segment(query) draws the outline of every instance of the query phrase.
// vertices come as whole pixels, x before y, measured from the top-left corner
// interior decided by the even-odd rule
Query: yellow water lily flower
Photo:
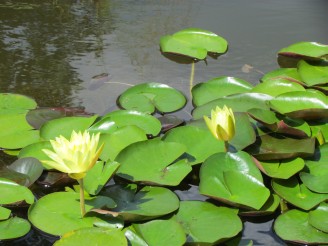
[[[235,133],[235,120],[234,115],[231,108],[228,108],[225,104],[224,106],[221,110],[221,108],[217,106],[216,109],[211,111],[211,120],[209,117],[205,116],[204,115],[204,119],[209,129],[216,139],[217,138],[218,140],[222,140],[226,142],[230,140],[234,137]]]
[[[43,160],[42,162],[51,167],[62,172],[67,173],[71,178],[79,180],[85,177],[87,171],[91,169],[95,164],[98,159],[101,152],[103,148],[103,144],[97,149],[99,141],[100,133],[90,135],[86,130],[83,134],[80,132],[77,133],[73,130],[70,140],[69,140],[62,136],[56,137],[56,140],[49,140],[54,150],[43,149],[42,151],[49,156],[53,160]]]

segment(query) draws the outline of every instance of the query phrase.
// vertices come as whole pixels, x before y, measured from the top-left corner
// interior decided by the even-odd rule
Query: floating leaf
[[[147,220],[165,215],[171,213],[179,208],[179,199],[173,192],[168,189],[161,187],[156,187],[146,186],[139,190],[137,190],[137,186],[133,184],[128,185],[118,185],[107,187],[100,193],[103,195],[109,196],[113,198],[117,204],[117,207],[109,211],[109,215],[112,212],[123,217],[124,220],[133,221]]]
[[[34,196],[33,194],[27,187],[19,185],[16,183],[10,180],[4,178],[0,178],[0,195],[1,193],[0,200],[0,205],[9,205],[15,203],[24,201],[29,204],[32,204],[34,201]]]
[[[0,221],[8,219],[11,214],[11,210],[4,207],[0,206]]]
[[[274,225],[274,229],[278,236],[284,240],[308,245],[326,244],[328,243],[328,234],[316,229],[309,224],[309,213],[295,209],[286,212],[280,215],[275,221]]]
[[[312,58],[323,58],[327,56],[328,54],[328,45],[321,44],[316,42],[299,42],[291,45],[282,49],[278,52],[278,55],[291,56],[307,57]]]
[[[116,174],[121,177],[134,182],[139,182],[174,186],[179,184],[182,180],[192,169],[190,164],[185,159],[177,160],[186,150],[185,145],[173,142],[164,142],[156,139],[133,143],[120,152],[116,159],[121,165]]]
[[[280,198],[279,196],[275,194],[271,194],[265,204],[258,210],[241,210],[239,211],[239,215],[244,216],[262,216],[269,215],[275,212],[279,206],[280,204]]]
[[[322,232],[328,233],[328,204],[327,202],[323,202],[315,209],[309,212],[309,218],[308,218],[310,225],[311,225],[319,230],[324,231]]]
[[[224,241],[229,238],[236,236],[242,229],[242,223],[239,217],[237,216],[238,210],[225,207],[218,207],[208,202],[196,201],[182,201],[175,218],[183,227],[187,236],[187,243],[193,245],[207,244],[210,245],[216,245],[220,242]]]
[[[30,109],[34,109],[37,105],[34,99],[31,98],[23,95],[18,94],[6,93],[0,93],[0,111],[5,110],[23,109],[24,110]]]
[[[298,72],[303,82],[305,82],[307,85],[312,86],[320,84],[327,84],[328,82],[328,63],[326,62],[309,63],[305,61],[301,60],[298,64]]]
[[[264,186],[262,177],[260,172],[256,166],[252,157],[245,152],[240,151],[236,153],[217,153],[208,158],[202,165],[200,171],[200,182],[199,189],[201,194],[212,197],[213,198],[233,205],[251,207],[249,208],[260,209],[264,204],[270,195],[270,191]]]
[[[163,36],[160,41],[160,45],[162,52],[172,53],[187,56],[192,58],[201,59],[205,59],[208,52],[217,53],[225,53],[227,49],[227,41],[223,38],[214,33],[206,30],[195,28],[188,28],[175,33],[172,35]]]
[[[303,84],[299,75],[296,68],[280,68],[275,70],[274,70],[265,74],[261,79],[262,82],[264,82],[268,80],[279,78],[282,78],[287,80],[296,82],[302,84]]]
[[[199,83],[192,88],[192,94],[193,102],[195,106],[199,106],[224,96],[240,93],[248,92],[254,87],[249,83],[241,79],[233,77],[222,76],[222,77],[215,78],[203,83]]]
[[[4,240],[17,238],[21,237],[25,235],[30,231],[31,227],[30,223],[26,220],[18,217],[13,217],[7,220],[1,221],[0,222],[0,240]]]
[[[183,245],[186,240],[186,236],[183,228],[181,224],[174,220],[154,220],[141,224],[134,224],[132,225],[136,232],[143,237],[149,246],[157,246],[178,245]]]
[[[179,91],[175,89],[164,84],[157,83],[153,82],[149,82],[136,85],[128,89],[119,96],[118,101],[119,105],[125,109],[131,110],[135,110],[147,113],[153,113],[156,109],[160,112],[165,113],[172,112],[182,108],[186,103],[186,99],[184,95]]]
[[[328,194],[321,194],[312,192],[303,184],[299,184],[297,179],[295,176],[286,180],[278,179],[272,179],[272,187],[277,194],[282,198],[288,202],[304,210],[308,210],[314,207],[319,204],[319,203],[328,199]]]

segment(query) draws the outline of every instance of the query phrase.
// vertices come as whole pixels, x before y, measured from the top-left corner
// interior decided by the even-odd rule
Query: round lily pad
[[[0,110],[4,110],[23,109],[32,109],[36,108],[37,104],[34,99],[31,98],[23,95],[18,94],[6,93],[0,93]]]
[[[26,220],[18,217],[13,217],[7,220],[1,221],[0,222],[0,240],[4,240],[17,238],[21,237],[25,235],[30,231],[31,227],[30,223]]]
[[[326,202],[322,202],[318,207],[313,210],[309,212],[309,223],[314,227],[326,233],[328,233],[328,203]]]
[[[4,178],[0,178],[0,195],[1,193],[0,200],[0,204],[3,205],[9,205],[15,203],[24,201],[29,204],[32,204],[34,201],[34,196],[33,194],[27,187],[19,185],[16,183],[10,180]]]
[[[172,112],[181,109],[186,103],[186,97],[179,91],[167,85],[154,82],[145,83],[139,84],[128,89],[119,96],[118,101],[119,105],[125,109],[135,110],[147,113],[154,113],[156,109],[160,112],[165,113]]]

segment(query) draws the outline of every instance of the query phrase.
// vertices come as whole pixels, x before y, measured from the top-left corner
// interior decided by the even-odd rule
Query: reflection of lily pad
[[[125,109],[135,110],[148,113],[153,113],[156,109],[160,112],[164,113],[176,111],[184,106],[186,102],[185,96],[179,91],[175,89],[164,84],[152,82],[145,83],[139,84],[128,89],[120,95],[118,99],[119,105]]]
[[[309,224],[309,213],[294,209],[288,211],[277,218],[274,224],[274,229],[278,236],[284,240],[304,244],[315,244],[313,245],[322,244],[328,244],[328,234],[316,229]]]
[[[252,157],[245,152],[240,152],[234,153],[218,153],[211,156],[202,164],[200,172],[200,182],[199,189],[201,194],[212,197],[213,198],[233,205],[244,206],[259,210],[264,204],[270,195],[270,191],[264,186],[262,177],[260,172],[256,166]]]

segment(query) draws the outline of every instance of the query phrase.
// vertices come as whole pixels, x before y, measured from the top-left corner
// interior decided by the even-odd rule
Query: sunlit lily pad
[[[37,159],[41,161],[42,160],[51,160],[50,157],[43,152],[42,149],[46,149],[53,150],[52,146],[50,142],[51,141],[38,141],[38,142],[31,144],[27,146],[20,150],[19,155],[18,153],[18,158],[23,158],[32,157]],[[42,165],[43,165],[47,168],[43,162]]]
[[[272,179],[272,187],[277,194],[282,198],[293,205],[305,210],[308,210],[314,207],[320,203],[328,199],[328,194],[323,194],[315,193],[309,190],[304,184],[300,184],[295,176],[289,179],[285,180],[281,179]]]
[[[106,221],[105,217],[100,218],[100,216],[97,217],[91,214],[81,218],[79,194],[74,192],[55,192],[44,196],[31,206],[28,211],[28,219],[35,227],[51,235],[62,235],[68,232],[82,228],[89,227],[93,227],[94,223],[98,222],[105,223],[110,221]],[[111,208],[115,207],[115,202],[108,197],[86,197],[86,210],[87,212],[94,208],[105,207]]]
[[[310,86],[321,84],[325,84],[328,83],[328,64],[327,62],[313,63],[309,63],[305,61],[301,60],[298,64],[298,72],[303,82]]]
[[[13,217],[7,220],[1,221],[0,222],[0,240],[14,239],[17,238],[21,237],[25,235],[30,231],[31,227],[30,223],[26,220],[18,217]]]
[[[132,225],[136,232],[144,238],[148,245],[160,246],[175,245],[183,245],[186,240],[186,236],[183,229],[182,225],[175,220],[171,219],[172,220],[152,220],[152,221],[140,224],[134,224]]]
[[[182,180],[191,170],[191,166],[186,159],[177,160],[182,154],[186,152],[186,146],[180,143],[170,142],[165,142],[158,139],[149,140],[133,143],[120,152],[116,159],[121,165],[116,174],[117,175],[125,179],[135,182],[140,182],[153,184],[170,185],[178,185]]]
[[[23,95],[18,94],[6,93],[0,93],[0,110],[7,110],[24,109],[22,110],[32,109],[36,108],[37,104],[34,99],[31,98]]]
[[[304,165],[304,160],[301,158],[296,158],[294,159],[289,159],[273,161],[262,161],[257,163],[258,166],[261,171],[267,175],[273,178],[287,179],[289,178],[303,169]]]
[[[124,220],[133,221],[147,220],[165,215],[175,211],[179,208],[179,199],[173,192],[166,188],[160,187],[156,187],[146,186],[139,190],[137,190],[137,186],[133,184],[128,185],[117,185],[105,188],[100,194],[112,197],[115,201],[117,203],[117,207],[108,212],[109,214],[113,213],[114,215],[118,215],[123,216]]]
[[[299,42],[291,45],[287,47],[281,49],[278,53],[278,55],[290,56],[295,57],[295,56],[302,57],[307,58],[305,57],[314,58],[323,58],[327,57],[328,53],[328,45],[321,44],[316,42]]]
[[[130,246],[149,246],[143,238],[137,233],[132,225],[128,227],[127,227],[123,230],[127,239],[128,239],[129,245]]]
[[[193,102],[195,106],[199,106],[224,96],[240,93],[248,92],[254,87],[250,83],[241,79],[233,77],[222,76],[222,77],[215,78],[203,83],[199,83],[192,88],[192,94]]]
[[[11,214],[11,210],[4,207],[0,206],[0,221],[3,220],[4,220],[8,219]]]
[[[257,108],[269,110],[266,101],[272,100],[272,96],[266,94],[254,93],[243,93],[232,95],[222,98],[217,99],[195,108],[192,113],[193,118],[196,119],[202,118],[205,115],[210,115],[211,110],[216,108],[216,106],[222,107],[225,105],[230,108],[235,112],[246,112],[253,108]]]
[[[228,45],[226,40],[216,34],[209,31],[197,28],[188,28],[175,33],[172,35],[163,36],[160,41],[160,45],[162,52],[172,53],[187,56],[192,58],[201,59],[201,60],[206,58],[208,52],[217,53],[225,53]]]
[[[187,148],[187,153],[194,159],[190,164],[192,165],[202,163],[206,158],[215,153],[224,151],[224,145],[223,141],[219,141],[215,139],[207,128],[201,128],[193,126],[183,126],[171,130],[162,138],[166,142],[176,142],[184,144]]]
[[[327,202],[323,202],[315,209],[309,212],[309,223],[314,227],[326,233],[328,233],[328,204]]]
[[[66,138],[70,138],[71,135],[73,130],[77,132],[86,130],[95,121],[97,117],[97,115],[90,117],[76,117],[78,116],[60,118],[51,120],[45,123],[40,129],[40,133],[41,137],[45,140],[49,140],[59,136],[60,135],[61,135]]]
[[[106,245],[110,242],[111,245],[120,246],[127,246],[127,240],[124,235],[123,231],[116,229],[112,229],[108,230],[103,228],[92,227],[90,228],[83,228],[64,234],[61,239],[55,242],[54,246],[71,246],[75,245],[84,246],[88,246],[96,244],[99,245]]]
[[[129,126],[131,125],[136,126],[143,130],[147,134],[155,136],[160,132],[161,128],[161,124],[159,120],[153,116],[146,113],[136,111],[132,110],[120,110],[114,111],[109,113],[105,115],[97,122],[88,129],[91,132],[112,133],[116,131],[116,130],[125,126]]]
[[[262,216],[269,215],[275,212],[276,211],[280,204],[280,198],[279,196],[275,194],[271,194],[265,204],[258,210],[242,210],[242,208],[239,212],[239,215],[244,216]]]
[[[184,95],[179,91],[167,85],[154,82],[149,82],[136,85],[128,89],[119,96],[118,101],[119,105],[125,109],[131,110],[135,110],[147,113],[152,113],[156,110],[163,113],[172,112],[182,108],[186,103],[186,99]]]
[[[278,236],[284,240],[287,241],[309,245],[328,244],[328,234],[316,229],[309,224],[309,213],[294,209],[288,211],[285,213],[280,215],[276,220],[274,224],[274,229]]]
[[[1,193],[0,200],[0,204],[3,205],[9,205],[15,203],[24,201],[25,202],[31,205],[34,201],[34,196],[33,194],[27,187],[19,185],[16,183],[10,180],[4,178],[0,178],[0,195]]]
[[[268,80],[274,79],[281,78],[303,84],[299,75],[296,68],[281,68],[274,70],[267,73],[261,78],[261,81],[264,82]]]
[[[237,214],[239,210],[225,207],[218,207],[208,202],[196,201],[181,201],[179,210],[176,215],[175,219],[182,225],[187,236],[187,241],[188,245],[216,245],[219,243],[237,235],[242,229],[242,223]]]
[[[205,195],[232,205],[252,208],[257,210],[261,208],[267,200],[271,192],[264,186],[261,173],[256,166],[252,157],[245,152],[240,151],[236,153],[218,153],[211,156],[202,164],[200,172],[200,180],[199,189],[201,194]]]

